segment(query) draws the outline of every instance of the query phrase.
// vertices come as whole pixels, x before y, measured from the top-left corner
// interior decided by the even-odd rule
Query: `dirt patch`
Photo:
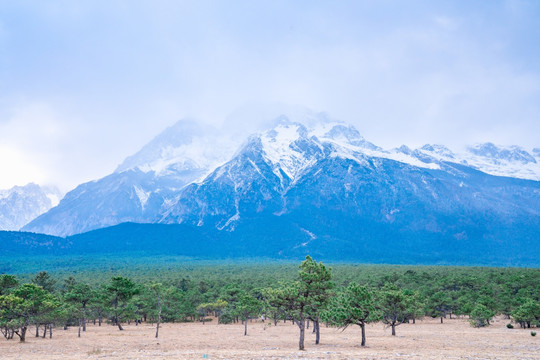
[[[248,336],[243,336],[243,325],[189,324],[164,324],[160,332],[160,338],[155,340],[155,326],[148,324],[138,325],[126,325],[123,332],[110,325],[97,326],[91,325],[78,339],[76,327],[67,330],[55,329],[52,339],[33,338],[30,333],[25,344],[14,340],[0,339],[0,359],[32,359],[155,359],[297,359],[540,359],[540,337],[531,337],[530,330],[506,329],[507,320],[498,317],[490,327],[479,329],[471,328],[465,319],[447,319],[443,325],[436,319],[428,319],[412,324],[403,324],[397,327],[397,336],[392,337],[389,329],[380,324],[370,324],[367,328],[367,347],[360,347],[360,329],[354,326],[343,331],[321,326],[321,345],[314,345],[314,334],[309,330],[306,337],[306,351],[298,351],[298,326],[282,322],[275,326],[266,323],[254,322],[248,324]]]

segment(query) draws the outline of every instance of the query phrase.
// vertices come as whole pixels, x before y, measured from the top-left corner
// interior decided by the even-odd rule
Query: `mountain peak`
[[[535,158],[525,150],[518,146],[512,146],[506,147],[498,146],[492,143],[489,142],[481,144],[477,144],[466,149],[471,153],[478,156],[489,159],[493,161],[519,162],[524,164],[531,163],[536,163]]]
[[[155,169],[157,160],[170,157],[170,150],[183,146],[187,146],[193,143],[194,137],[204,135],[204,130],[200,124],[191,119],[184,119],[177,122],[160,133],[133,155],[129,156],[114,171],[118,173],[131,169],[139,168],[143,170]]]
[[[455,158],[455,154],[449,149],[445,146],[444,145],[432,144],[426,144],[419,149],[433,154],[439,155],[445,158],[453,159]]]
[[[57,188],[53,186],[42,187],[34,183],[28,183],[27,185],[21,186],[15,186],[10,189],[4,190],[0,190],[0,230],[18,230],[36,217],[47,211],[58,204],[63,195]]]
[[[324,138],[328,138],[336,140],[343,139],[349,142],[361,141],[365,139],[360,135],[358,130],[351,125],[335,124],[325,135],[324,133]]]
[[[233,144],[219,134],[215,128],[200,123],[192,119],[182,119],[159,134],[139,151],[133,155],[126,158],[118,167],[115,172],[119,173],[131,169],[138,169],[144,172],[154,171],[156,173],[166,174],[196,170],[198,174],[209,171],[218,165],[226,161],[234,152]]]

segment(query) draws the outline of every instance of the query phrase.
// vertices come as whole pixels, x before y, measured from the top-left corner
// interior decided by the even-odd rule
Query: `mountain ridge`
[[[285,116],[278,117],[269,129],[251,136],[225,160],[198,172],[184,156],[197,135],[190,134],[153,150],[159,159],[131,157],[131,164],[102,179],[81,185],[67,195],[59,206],[26,225],[23,230],[51,233],[91,242],[100,242],[88,234],[101,228],[103,236],[132,237],[133,242],[117,244],[152,251],[151,247],[135,242],[158,241],[151,229],[164,234],[161,226],[171,226],[167,246],[185,255],[201,255],[197,251],[211,247],[213,256],[238,253],[248,256],[271,256],[280,258],[309,252],[316,255],[370,262],[379,261],[402,263],[401,257],[421,262],[458,263],[460,258],[472,263],[476,255],[480,263],[491,264],[533,263],[538,251],[536,234],[540,232],[540,186],[539,153],[530,153],[518,147],[476,146],[474,152],[456,153],[442,145],[430,144],[414,149],[403,146],[396,149],[386,150],[366,140],[354,126],[322,116],[294,122]],[[142,223],[147,235],[138,237],[132,227],[115,227],[126,222]],[[164,153],[166,166],[145,166],[159,160]],[[170,150],[175,143],[184,148],[180,151]],[[198,142],[211,144],[211,139]]]

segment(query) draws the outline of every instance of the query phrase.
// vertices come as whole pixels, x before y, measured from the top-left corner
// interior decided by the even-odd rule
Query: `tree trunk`
[[[102,324],[102,319],[101,315],[98,319],[98,326],[101,326]]]
[[[78,336],[80,339],[81,335],[81,323],[82,323],[81,319],[79,319],[78,326]]]
[[[87,318],[83,317],[82,322],[82,329],[84,333],[86,330],[86,319]]]
[[[245,337],[247,334],[247,320],[248,319],[244,320],[245,329],[244,334]]]
[[[40,325],[36,324],[36,328],[35,337],[39,337],[39,326]]]
[[[53,325],[51,323],[49,326],[49,338],[52,339],[52,329]]]
[[[316,339],[315,344],[318,345],[320,340],[320,332],[319,321],[314,321],[314,327],[316,334]]]
[[[396,335],[395,328],[396,325],[393,323],[391,325],[392,330],[392,334],[390,335],[394,336]]]
[[[159,330],[161,319],[161,312],[162,310],[160,298],[158,296],[158,316],[156,329],[156,333],[155,337],[158,338]]]
[[[44,331],[42,337],[43,338],[47,337],[46,336],[47,330],[49,325],[46,324],[44,327]]]
[[[20,335],[19,336],[20,338],[20,342],[25,342],[25,340],[27,328],[26,326],[22,327],[21,327],[20,331]]]
[[[441,315],[440,321],[441,325],[443,322],[443,318]]]
[[[117,325],[120,331],[121,330],[122,332],[123,328],[124,327],[122,327],[120,322],[118,320]]]
[[[309,329],[310,325],[310,320],[309,319],[307,320],[306,329]]]
[[[297,323],[300,329],[299,346],[299,350],[304,350],[304,346],[305,328],[305,324],[304,319],[300,319]]]
[[[362,336],[361,345],[362,346],[364,347],[366,343],[365,326],[365,324],[361,324],[360,327],[361,325],[361,332]]]

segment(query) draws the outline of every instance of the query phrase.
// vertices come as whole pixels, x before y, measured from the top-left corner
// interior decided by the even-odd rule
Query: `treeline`
[[[389,267],[337,265],[332,269],[308,256],[296,269],[286,266],[268,266],[240,267],[193,269],[185,278],[173,271],[166,274],[155,274],[154,280],[148,275],[132,278],[115,275],[106,280],[91,279],[84,276],[56,279],[44,271],[25,282],[10,274],[0,275],[0,330],[7,340],[17,337],[23,342],[31,330],[36,336],[53,337],[53,329],[77,326],[79,336],[84,333],[89,322],[100,326],[104,323],[115,325],[121,331],[124,323],[150,322],[156,324],[156,338],[162,322],[213,321],[220,323],[243,322],[246,336],[249,319],[258,318],[271,322],[292,321],[299,327],[299,348],[303,350],[305,330],[311,325],[318,344],[320,337],[320,325],[343,327],[358,325],[362,330],[361,346],[366,344],[365,324],[372,322],[381,322],[392,329],[392,335],[396,335],[396,326],[405,323],[413,323],[424,317],[440,318],[441,323],[448,317],[466,317],[472,326],[479,327],[488,326],[495,315],[503,315],[509,320],[508,327],[513,323],[522,328],[540,327],[540,269],[456,268],[434,267]]]

